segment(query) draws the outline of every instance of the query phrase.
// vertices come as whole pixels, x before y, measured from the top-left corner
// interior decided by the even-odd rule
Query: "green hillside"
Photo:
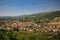
[[[44,22],[47,18],[47,21],[51,21],[49,20],[53,19],[57,17],[60,17],[60,11],[53,11],[49,12],[45,12],[39,13],[28,15],[24,15],[19,18],[22,18],[20,19],[26,22],[27,21],[32,21],[33,23],[33,21],[38,23],[39,22],[41,21],[39,20],[44,20]],[[25,20],[23,20],[23,19],[24,19]]]
[[[13,17],[15,16],[12,16],[8,17],[10,16],[5,17],[4,15],[4,17],[0,17],[0,19],[11,19],[22,18],[33,18],[31,17],[40,18],[48,18],[52,19],[56,17],[60,17],[60,11],[53,11],[49,12],[45,12],[33,14],[29,15],[25,15],[17,16]]]
[[[53,11],[51,12],[46,12],[40,13],[29,15],[29,17],[36,16],[34,17],[41,18],[50,18],[51,19],[56,17],[60,17],[60,11]],[[27,17],[28,17],[28,16],[27,15]]]

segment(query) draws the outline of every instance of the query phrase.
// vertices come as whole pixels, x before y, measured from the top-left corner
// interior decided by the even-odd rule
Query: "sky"
[[[60,10],[60,0],[0,0],[0,16],[15,16],[24,15],[37,13],[41,12],[52,11]]]

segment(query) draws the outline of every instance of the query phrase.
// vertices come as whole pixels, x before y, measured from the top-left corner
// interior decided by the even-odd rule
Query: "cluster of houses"
[[[13,21],[9,20],[0,20],[0,29],[13,30],[13,28],[18,28],[20,30],[25,30],[30,31],[34,31],[33,28],[35,27],[36,28],[41,26],[37,24],[32,22],[22,22],[14,20]]]
[[[46,32],[51,31],[55,32],[60,31],[60,27],[54,26],[56,25],[52,26],[47,24],[47,25],[42,26],[41,24],[37,24],[32,22],[20,22],[19,20],[15,21],[17,20],[10,21],[12,20],[0,20],[0,29],[13,30],[13,28],[17,28],[17,29],[26,31],[35,32],[35,31],[38,32]]]

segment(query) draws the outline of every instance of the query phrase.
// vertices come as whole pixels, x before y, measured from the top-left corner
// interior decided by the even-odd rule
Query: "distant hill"
[[[29,17],[32,18],[30,17],[42,18],[48,18],[52,19],[56,17],[60,17],[60,11],[53,11],[51,12],[46,12],[38,13],[30,15],[26,15],[23,17]]]
[[[60,17],[60,11],[53,11],[51,12],[46,12],[38,13],[30,15],[28,15],[18,16],[12,17],[14,16],[8,17],[0,17],[0,19],[11,19],[22,18],[33,18],[31,17],[40,18],[48,18],[52,19],[56,17]]]

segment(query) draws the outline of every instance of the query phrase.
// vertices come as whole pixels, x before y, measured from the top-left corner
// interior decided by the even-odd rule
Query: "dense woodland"
[[[60,40],[60,11],[53,11],[51,12],[46,12],[38,13],[30,15],[16,16],[10,17],[12,16],[6,17],[8,16],[0,17],[0,40]]]

